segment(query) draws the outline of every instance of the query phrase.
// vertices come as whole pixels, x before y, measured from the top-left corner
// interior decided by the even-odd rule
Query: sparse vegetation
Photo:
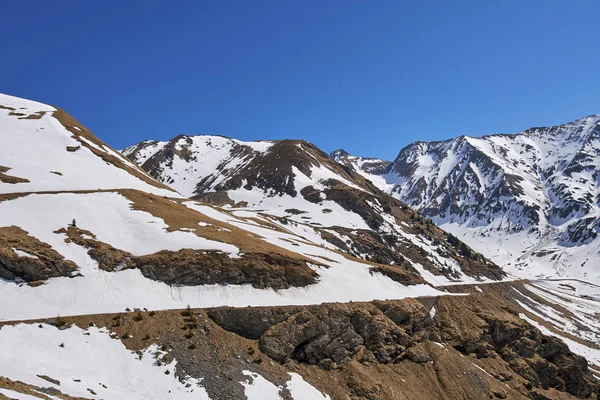
[[[110,326],[114,327],[118,327],[122,325],[122,316],[120,315],[118,315],[112,318],[113,322],[114,321],[112,325]]]
[[[67,323],[68,322],[59,316],[57,316],[54,320],[52,324],[56,327],[59,328],[64,327]]]
[[[193,315],[193,313],[191,309],[190,305],[187,305],[186,309],[185,310],[181,312],[181,315],[185,317],[192,317]]]

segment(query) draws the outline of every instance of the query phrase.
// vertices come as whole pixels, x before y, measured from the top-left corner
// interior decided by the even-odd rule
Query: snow
[[[304,380],[299,374],[293,373],[289,373],[291,377],[291,381],[288,381],[286,385],[292,395],[293,398],[299,400],[307,399],[316,400],[322,399],[327,400],[331,399],[328,395],[324,395],[311,385],[304,381]]]
[[[248,206],[239,210],[261,210],[266,213],[280,217],[286,217],[292,221],[316,224],[323,227],[339,226],[354,229],[370,229],[362,217],[355,213],[346,210],[337,203],[330,200],[324,200],[318,204],[311,203],[305,200],[301,197],[293,197],[287,194],[272,196],[267,196],[263,190],[258,188],[254,188],[250,190],[240,188],[240,189],[228,191],[229,196],[234,202],[244,201],[248,202]],[[287,209],[296,209],[305,212],[298,215],[287,213]],[[322,212],[326,209],[332,210],[330,212]],[[310,219],[305,219],[301,217],[310,217]]]
[[[177,250],[183,247],[199,249],[219,249],[235,256],[239,249],[225,243],[210,241],[187,231],[166,232],[164,221],[142,211],[132,210],[130,202],[118,193],[103,192],[83,194],[35,194],[0,202],[0,226],[18,225],[32,236],[50,245],[64,257],[76,263],[82,276],[71,278],[51,278],[43,285],[36,287],[0,280],[1,301],[0,320],[19,320],[23,319],[122,311],[126,308],[173,309],[191,307],[285,305],[301,305],[331,302],[366,301],[377,299],[401,299],[406,297],[433,296],[441,293],[428,285],[404,286],[383,275],[369,272],[370,265],[349,259],[323,246],[323,241],[319,236],[291,223],[289,233],[280,232],[266,227],[250,224],[229,214],[207,206],[199,206],[189,201],[186,205],[208,216],[259,235],[266,241],[328,266],[328,268],[313,266],[320,276],[318,283],[301,288],[292,288],[284,290],[257,289],[249,285],[232,285],[172,286],[145,278],[139,270],[126,270],[111,272],[100,270],[97,263],[87,253],[86,249],[74,243],[66,243],[64,234],[53,233],[58,229],[67,226],[75,218],[79,228],[91,231],[99,240],[138,255],[151,253],[161,250]],[[255,214],[258,219],[264,218],[259,214]]]
[[[136,352],[127,349],[120,340],[111,337],[108,329],[92,327],[85,329],[74,326],[61,330],[49,324],[21,324],[12,326],[8,324],[0,329],[0,339],[4,349],[0,354],[0,375],[31,386],[54,388],[67,395],[110,400],[135,399],[181,399],[210,400],[201,379],[186,376],[181,381],[177,376],[177,360],[158,366],[155,361],[164,353],[154,344],[143,350],[140,357]],[[282,400],[279,394],[282,389],[288,389],[293,400],[319,399],[328,400],[331,398],[321,393],[296,373],[290,373],[290,380],[280,387],[275,385],[259,374],[248,371],[242,371],[249,379],[241,382],[248,400]],[[31,399],[36,397],[0,388],[0,393],[16,399]],[[38,376],[47,376],[61,383],[55,384]],[[92,394],[88,388],[97,394]]]
[[[329,396],[323,394],[303,379],[301,375],[294,373],[289,373],[291,379],[284,385],[279,387],[264,378],[260,374],[248,371],[243,371],[244,375],[249,377],[251,381],[241,382],[245,389],[245,394],[248,400],[283,400],[279,393],[282,389],[286,389],[290,392],[292,400],[330,400]]]
[[[600,122],[600,115],[594,115],[555,127],[533,129],[514,135],[494,135],[477,138],[463,136],[446,141],[425,143],[417,142],[403,149],[388,174],[384,175],[385,184],[374,181],[383,190],[387,191],[418,210],[439,209],[431,218],[437,225],[458,237],[479,252],[487,256],[511,274],[524,278],[574,278],[600,285],[600,271],[595,264],[600,248],[600,237],[592,237],[600,232],[600,205],[596,203],[600,195],[600,182],[595,178],[600,172],[600,138],[597,127]],[[592,231],[591,236],[570,243],[565,238],[566,230],[580,223]],[[562,215],[559,211],[578,204],[581,208]],[[447,208],[447,199],[456,200],[457,211]],[[403,166],[398,172],[393,167],[399,164]],[[520,181],[510,183],[518,176]],[[573,228],[581,232],[584,228]]]
[[[40,398],[35,396],[6,389],[0,388],[0,394],[2,394],[6,396],[10,399],[21,400],[39,400]],[[55,396],[50,398],[55,399]]]
[[[281,400],[279,393],[281,388],[269,381],[259,374],[245,370],[244,369],[243,374],[249,377],[249,381],[242,381],[241,383],[244,387],[244,393],[248,400]]]
[[[200,135],[196,136],[184,136],[176,142],[175,147],[180,151],[185,147],[189,153],[193,155],[192,159],[187,160],[176,153],[172,160],[168,160],[168,166],[163,163],[159,179],[164,182],[172,182],[168,184],[186,197],[191,197],[196,194],[196,184],[203,179],[212,175],[217,171],[221,171],[211,186],[216,186],[252,160],[259,153],[265,153],[272,147],[273,143],[268,141],[246,142],[219,136]],[[137,163],[141,165],[151,157],[159,152],[169,145],[169,142],[159,142],[149,141],[142,142],[142,146],[136,151],[137,145],[131,146],[123,150],[124,155],[134,155]],[[238,146],[250,147],[254,153],[242,158],[236,156],[231,153]]]
[[[175,192],[153,186],[134,176],[130,172],[104,161],[81,143],[56,119],[52,115],[54,108],[46,105],[0,94],[0,105],[18,108],[23,107],[28,109],[17,111],[30,113],[40,111],[47,113],[39,119],[22,119],[9,115],[10,110],[0,108],[0,148],[4,149],[0,157],[0,165],[10,168],[9,175],[27,179],[29,183],[11,184],[0,182],[0,193],[54,191],[96,190],[101,189],[133,188],[160,195],[171,196],[178,196]],[[100,148],[104,152],[113,153],[121,159],[129,168],[138,170],[135,166],[107,148]],[[79,150],[70,153],[66,150],[66,146],[80,146]],[[53,174],[49,171],[59,171],[62,175]],[[27,149],[24,153],[21,149]]]
[[[515,289],[526,301],[517,301],[525,311],[550,324],[555,328],[556,332],[550,330],[524,314],[519,316],[538,328],[545,334],[558,337],[568,345],[571,351],[584,357],[590,362],[600,367],[600,349],[596,347],[600,340],[600,321],[597,317],[600,313],[600,302],[580,297],[573,293],[566,293],[565,288],[557,285],[558,281],[536,281],[532,284],[525,284],[526,291],[519,291]],[[528,295],[528,291],[544,300],[544,305]],[[573,336],[584,340],[588,345],[577,342],[572,339]],[[569,285],[576,286],[575,282],[569,280]],[[560,335],[564,332],[572,336]],[[579,284],[587,286],[584,282]]]
[[[99,241],[107,243],[116,248],[138,255],[150,254],[163,250],[178,250],[185,248],[209,250],[218,250],[234,255],[238,255],[238,250],[235,246],[199,237],[193,233],[180,231],[168,232],[167,226],[162,219],[157,218],[146,212],[132,209],[132,203],[125,197],[117,193],[103,192],[99,193],[77,194],[70,193],[56,194],[34,194],[8,201],[0,202],[0,226],[17,225],[41,241],[51,244],[53,248],[71,260],[70,250],[74,244],[64,243],[65,236],[53,232],[71,223],[72,219],[76,219],[77,227],[92,232]],[[77,263],[80,259],[71,259]]]
[[[27,384],[43,387],[53,387],[68,395],[90,398],[91,394],[87,389],[91,389],[98,394],[92,398],[115,399],[158,399],[209,399],[199,380],[190,378],[181,383],[175,375],[176,361],[160,367],[154,365],[156,356],[159,352],[156,345],[151,346],[143,352],[141,357],[129,350],[117,339],[110,338],[108,330],[93,327],[83,330],[75,326],[62,330],[50,325],[42,324],[40,329],[37,324],[20,324],[13,326],[8,325],[0,328],[0,340],[3,344],[3,350],[0,354],[0,375],[15,381],[21,381]],[[61,382],[59,386],[37,376],[43,374]],[[186,388],[187,383],[192,387]]]
[[[34,255],[28,253],[24,251],[13,248],[12,247],[12,251],[16,253],[18,257],[25,257],[34,259],[38,259],[38,257]]]

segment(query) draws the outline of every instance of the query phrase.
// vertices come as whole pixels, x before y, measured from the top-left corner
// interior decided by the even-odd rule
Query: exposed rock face
[[[434,333],[432,329],[433,323],[427,310],[415,300],[410,299],[400,302],[383,302],[348,304],[329,304],[318,306],[281,308],[277,309],[265,308],[238,309],[232,308],[221,308],[208,311],[209,316],[220,325],[245,337],[259,340],[259,349],[272,358],[282,363],[292,360],[313,365],[329,365],[344,364],[355,358],[367,362],[392,363],[409,347],[418,342],[430,339]]]
[[[502,265],[510,264],[519,269],[534,268],[533,274],[555,274],[600,281],[600,273],[589,266],[600,248],[598,211],[600,164],[600,115],[593,115],[573,122],[557,126],[532,128],[516,135],[493,135],[476,138],[463,136],[450,140],[435,142],[416,142],[402,149],[396,159],[380,177],[392,194],[454,234],[478,251]]]
[[[257,340],[260,350],[271,358],[281,363],[295,362],[316,366],[325,370],[338,369],[355,361],[366,365],[393,364],[408,361],[418,364],[430,363],[436,356],[421,344],[430,341],[440,341],[453,347],[465,355],[473,355],[480,359],[492,358],[524,380],[523,392],[536,399],[535,388],[553,389],[586,398],[599,388],[590,372],[585,359],[570,352],[567,346],[559,339],[543,335],[539,330],[518,317],[518,312],[500,298],[490,295],[473,295],[466,297],[440,297],[435,304],[436,312],[433,318],[427,308],[417,300],[409,299],[398,301],[377,301],[369,303],[331,304],[301,307],[219,308],[207,310],[208,316],[223,328],[252,340]],[[501,390],[496,397],[503,398]],[[511,379],[506,373],[504,379]]]
[[[538,330],[519,317],[517,312],[497,297],[480,295],[466,298],[455,297],[451,298],[443,297],[436,303],[437,311],[435,321],[441,340],[452,345],[463,354],[474,354],[479,358],[499,357],[506,362],[513,371],[530,382],[533,387],[552,388],[578,396],[587,397],[596,390],[598,384],[590,374],[586,359],[570,352],[565,343],[556,338],[544,335]]]
[[[112,271],[133,268],[139,269],[145,277],[169,284],[186,285],[221,284],[251,284],[257,288],[287,289],[292,286],[300,287],[315,283],[319,275],[307,265],[307,261],[293,259],[280,254],[243,253],[239,258],[232,258],[228,255],[217,251],[204,251],[185,249],[177,251],[161,251],[150,255],[136,256],[96,240],[94,233],[73,227],[56,231],[58,233],[66,233],[69,240],[88,248],[88,254],[99,263],[101,270]]]
[[[15,226],[9,227],[0,227],[0,278],[8,280],[20,279],[29,282],[45,280],[49,278],[62,276],[69,277],[77,271],[77,267],[72,261],[66,260],[48,244],[39,241],[20,228]]]
[[[380,175],[385,174],[392,162],[374,158],[369,158],[353,156],[341,148],[330,153],[330,157],[339,163],[354,170],[360,174],[365,174],[368,179],[370,175]]]

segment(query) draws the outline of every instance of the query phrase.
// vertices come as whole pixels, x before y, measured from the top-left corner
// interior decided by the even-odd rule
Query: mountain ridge
[[[515,134],[500,134],[477,137],[461,136],[448,140],[428,142],[419,141],[404,147],[390,166],[374,180],[382,188],[434,220],[439,226],[464,240],[473,247],[502,265],[507,265],[513,274],[530,268],[544,276],[572,276],[584,279],[600,280],[600,275],[585,267],[600,244],[593,241],[597,238],[599,189],[597,164],[600,145],[598,138],[600,115],[590,115],[571,122],[549,127],[534,127]],[[593,242],[593,247],[582,252],[570,251],[574,247],[585,248]],[[495,244],[484,238],[495,236],[503,239]],[[528,250],[522,254],[518,248],[524,246]],[[502,246],[510,248],[498,251]]]

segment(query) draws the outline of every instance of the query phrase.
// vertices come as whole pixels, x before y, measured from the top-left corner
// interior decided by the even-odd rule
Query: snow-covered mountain
[[[468,277],[484,277],[495,279],[502,277],[502,272],[480,256],[448,236],[400,202],[380,190],[362,175],[342,166],[311,143],[291,140],[263,142],[244,142],[218,136],[178,136],[167,142],[145,141],[126,149],[122,152],[160,181],[173,187],[182,194],[221,206],[226,205],[234,208],[237,212],[258,211],[284,222],[288,221],[311,230],[329,246],[365,260],[387,265],[394,265],[429,276],[433,281],[462,280]]]
[[[593,115],[560,126],[532,128],[517,134],[500,134],[476,138],[465,136],[438,142],[416,142],[402,149],[394,162],[379,176],[386,181],[382,188],[389,190],[396,197],[418,210],[445,230],[452,233],[511,272],[524,276],[566,276],[599,282],[600,228],[600,116]]]
[[[593,295],[598,287],[572,282],[495,282],[503,275],[498,268],[347,166],[342,166],[308,143],[299,141],[245,143],[221,138],[178,138],[158,156],[143,153],[158,143],[146,141],[135,150],[146,168],[181,192],[175,192],[104,144],[70,116],[53,107],[0,94],[0,343],[0,399],[127,399],[282,400],[370,398],[385,400],[422,400],[456,398],[542,398],[573,399],[594,396],[600,389],[594,374],[599,374],[597,303],[572,294],[579,290]]]
[[[391,162],[389,161],[373,158],[361,157],[352,155],[341,148],[330,153],[330,157],[339,163],[353,170],[372,182],[381,189],[385,191],[391,190],[391,187],[387,183],[383,176],[391,164]]]

